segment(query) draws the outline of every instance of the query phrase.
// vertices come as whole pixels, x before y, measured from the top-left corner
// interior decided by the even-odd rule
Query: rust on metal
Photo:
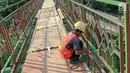
[[[81,11],[82,21],[86,23],[86,9],[82,7],[81,6]]]
[[[130,44],[129,46],[130,42],[130,31],[129,33],[130,29],[130,22],[129,18],[130,20],[129,15],[129,4],[126,4],[126,29],[127,39],[126,37],[127,41],[126,47],[127,45],[126,49],[127,49],[126,53],[127,52],[126,56],[127,54],[127,60],[126,58],[127,62],[126,64],[128,65],[126,65],[127,67],[126,66],[127,70],[127,73],[130,73]]]
[[[124,73],[124,48],[123,50],[124,46],[123,42],[124,44],[123,39],[123,27],[119,26],[120,34],[120,45],[119,43],[120,47],[120,63],[121,73]]]
[[[94,18],[96,22],[95,27],[96,36],[98,37],[97,41],[98,39],[98,43],[100,43],[100,41],[101,41],[99,32],[98,27],[99,24],[97,23],[98,21],[98,15],[96,14],[94,14]],[[102,53],[101,55],[101,50],[102,50],[100,46],[99,48],[99,54],[101,57]],[[100,44],[98,44],[98,45],[99,45]]]
[[[7,41],[7,35],[6,37],[5,31],[2,25],[3,24],[0,24],[0,28],[2,35],[5,41],[6,40]],[[12,52],[11,51],[9,45],[9,43],[7,42],[5,42],[6,45],[8,50],[8,53],[10,56]]]
[[[11,39],[10,39],[8,31],[5,25],[3,25],[4,31],[5,34],[7,38],[6,39],[8,43],[11,53],[13,52],[13,47],[12,46]]]
[[[70,0],[70,10],[73,10],[72,3]],[[71,15],[70,13],[72,20],[73,21],[74,21],[74,17],[72,13]],[[69,12],[71,13],[71,11]]]
[[[18,64],[20,57],[21,56],[26,43],[27,42],[29,38],[28,38],[32,29],[33,25],[31,25],[31,26],[28,33],[27,34],[27,38],[26,39],[23,43],[21,47],[20,51],[15,61],[15,64],[14,64],[10,73],[14,73]]]

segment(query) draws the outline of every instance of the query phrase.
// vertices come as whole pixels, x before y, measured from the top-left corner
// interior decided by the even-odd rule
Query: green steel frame
[[[120,1],[102,0],[97,0],[95,1],[102,2],[108,4],[114,5],[120,7],[120,6],[124,7],[124,10],[122,11],[123,17],[122,19],[123,21],[120,20],[114,16],[98,11],[88,7],[82,4],[82,2],[80,2],[77,0],[66,0],[68,1],[63,0],[59,0],[59,4],[60,8],[62,11],[65,17],[70,21],[67,22],[71,22],[73,25],[76,21],[80,20],[88,24],[87,29],[88,29],[84,37],[86,41],[86,42],[94,51],[94,52],[98,54],[94,56],[99,59],[100,59],[100,62],[105,65],[104,69],[106,68],[112,73],[119,73],[119,72],[124,73],[130,73],[130,67],[129,61],[130,59],[128,55],[130,54],[127,52],[130,52],[128,48],[130,48],[130,46],[127,44],[130,43],[130,39],[128,38],[130,34],[128,31],[130,31],[129,23],[129,7],[127,3],[119,2]],[[116,64],[120,63],[119,64],[117,67],[115,64],[115,58],[116,60],[120,60],[120,62],[116,63]],[[98,69],[100,73],[105,73],[100,69],[102,68],[98,68]],[[118,69],[120,70],[117,72],[116,71]],[[125,59],[124,57],[125,55]],[[119,68],[118,67],[119,65]]]
[[[6,17],[1,20],[0,23],[0,41],[4,42],[3,43],[4,50],[3,53],[2,60],[0,60],[0,62],[1,62],[3,66],[2,67],[1,73],[20,73],[20,72],[22,68],[22,64],[24,63],[25,55],[26,57],[26,52],[28,49],[27,45],[28,46],[30,41],[29,40],[31,39],[35,26],[36,19],[35,16],[37,12],[41,6],[44,0],[30,0],[29,2],[25,3],[26,4],[17,9]],[[11,7],[16,6],[20,3],[24,1],[20,1],[20,2],[14,4],[9,7],[4,8],[0,10],[0,11],[5,10]]]
[[[26,1],[22,0],[20,1],[8,6],[1,9],[0,8],[0,12],[10,8],[16,6],[21,3]]]
[[[130,0],[128,0],[128,1],[130,5]]]

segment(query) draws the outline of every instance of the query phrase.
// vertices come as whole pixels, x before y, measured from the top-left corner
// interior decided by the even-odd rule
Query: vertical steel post
[[[86,23],[86,9],[83,7],[81,7],[81,11],[82,17],[82,21]],[[83,0],[81,3],[83,4]]]
[[[5,44],[6,44],[8,50],[8,54],[11,55],[11,53],[12,53],[8,42],[7,41],[7,37],[5,33],[5,31],[1,23],[0,26],[0,30],[4,39],[5,40],[6,40]]]
[[[72,3],[70,0],[70,10],[72,10],[73,10]],[[72,14],[71,15],[72,21],[74,21],[74,18]],[[70,12],[71,12],[72,11],[70,11]]]
[[[129,33],[130,29],[130,24],[129,20],[130,22],[129,17],[129,4],[126,4],[126,13],[124,13],[124,18],[125,22],[124,20],[125,25],[124,29],[125,27],[125,38],[126,42],[125,40],[125,45],[126,59],[126,73],[130,73],[130,44],[129,46],[130,42],[130,31]]]
[[[119,43],[120,47],[119,45],[120,49],[120,72],[123,73],[124,73],[124,51],[123,47],[124,49],[123,38],[123,27],[119,26],[120,34],[119,32],[120,36],[119,40],[120,42]]]
[[[86,19],[86,9],[80,6],[80,9],[81,9],[81,17],[83,22],[86,23],[87,19]],[[85,35],[87,37],[87,39],[89,39],[89,36],[88,36],[89,35],[88,29],[86,31]],[[88,67],[90,67],[90,60],[88,60],[88,62],[87,62],[88,64],[87,65],[88,65]],[[86,45],[89,46],[88,42],[86,42]],[[83,0],[81,2],[83,4]],[[87,26],[86,28],[89,27]],[[88,25],[88,24],[87,25]]]
[[[12,53],[14,51],[11,41],[8,30],[7,29],[5,24],[4,26],[5,32],[7,35],[6,34],[8,41],[11,51]]]
[[[128,1],[130,5],[130,0],[128,0]]]
[[[83,22],[86,23],[86,9],[82,7],[80,7],[81,9],[81,17]],[[88,38],[88,30],[86,33],[86,37]],[[83,4],[83,0],[81,3]],[[87,43],[86,43],[87,45],[89,44]],[[88,26],[87,25],[87,27],[88,27]]]
[[[97,23],[98,21],[98,15],[96,14],[94,14],[94,18],[96,23],[95,25],[95,29],[94,29],[96,33],[98,39],[97,39],[100,44],[100,42],[101,38],[100,40],[100,34],[98,28],[99,24]],[[99,50],[99,54],[101,57],[102,53],[101,55],[101,50],[102,50],[100,46]]]

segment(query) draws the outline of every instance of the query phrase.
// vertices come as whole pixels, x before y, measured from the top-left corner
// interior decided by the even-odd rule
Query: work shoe
[[[70,60],[70,64],[79,64],[84,63],[86,62],[80,59],[76,61]]]

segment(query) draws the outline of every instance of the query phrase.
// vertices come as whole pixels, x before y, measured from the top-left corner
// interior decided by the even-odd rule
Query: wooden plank
[[[82,63],[81,65],[80,63],[79,68],[73,70],[70,68],[71,66],[70,64],[66,64],[66,61],[61,58],[59,54],[59,51],[56,49],[54,49],[49,52],[47,50],[45,51],[34,52],[32,53],[27,54],[27,55],[22,71],[22,73],[87,73],[87,72],[84,67]],[[39,29],[40,28],[42,27],[46,29],[40,29],[36,31],[35,32],[35,33],[30,46],[29,51],[33,50],[42,49],[45,47],[50,46],[57,46],[59,43],[60,39],[59,37],[58,26],[49,28],[45,28],[46,26],[45,22],[48,21],[48,25],[51,26],[56,25],[56,22],[54,18],[56,18],[58,22],[60,20],[58,16],[51,17],[47,19],[48,18],[42,18],[40,17],[44,16],[44,12],[40,12],[38,19],[39,19],[36,25]],[[53,0],[46,0],[45,0],[45,4],[46,2],[47,1],[49,2]],[[47,33],[46,35],[46,31],[47,29]],[[43,11],[45,10],[40,10]],[[36,27],[35,29],[37,29]],[[64,16],[63,17],[64,19]]]

